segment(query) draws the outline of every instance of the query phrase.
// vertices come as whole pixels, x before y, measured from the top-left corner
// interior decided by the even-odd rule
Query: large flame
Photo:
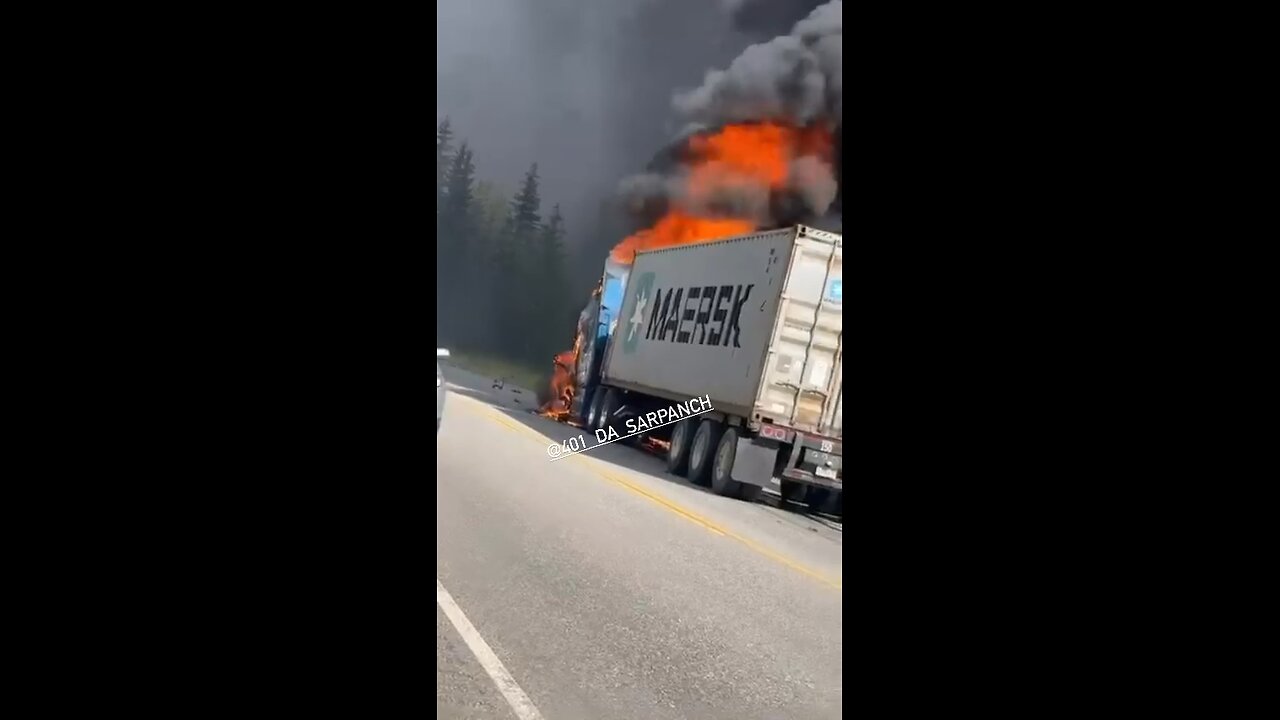
[[[669,209],[655,224],[624,239],[611,250],[610,257],[619,264],[630,265],[638,251],[704,242],[753,231],[767,221],[769,194],[801,179],[792,177],[792,161],[804,156],[815,156],[826,162],[831,162],[832,136],[829,128],[818,125],[803,128],[767,122],[726,126],[712,134],[694,136],[687,143],[682,196],[671,201]],[[551,383],[551,400],[540,409],[541,414],[560,420],[568,418],[575,393],[576,364],[584,338],[579,330],[572,349],[556,355]],[[753,193],[760,197],[754,213],[744,210],[735,215],[731,211],[735,204],[720,202],[726,196],[749,196]]]
[[[811,155],[830,161],[832,140],[829,129],[822,125],[800,128],[774,123],[728,125],[714,134],[691,137],[687,147],[689,157],[683,197],[673,202],[673,207],[651,227],[631,235],[612,249],[611,257],[619,263],[630,264],[638,251],[696,243],[749,232],[758,228],[764,218],[750,215],[730,216],[700,212],[693,208],[715,208],[717,198],[727,193],[759,192],[766,207],[768,193],[786,186],[791,177],[791,162],[800,156]]]
[[[553,360],[553,373],[550,381],[551,395],[547,403],[539,408],[539,414],[558,420],[563,420],[570,414],[573,400],[576,390],[576,365],[583,338],[580,332],[576,335],[573,348],[557,354]]]
[[[729,218],[711,219],[694,216],[679,210],[672,210],[665,215],[651,228],[642,230],[626,238],[611,250],[611,258],[622,264],[631,264],[637,251],[688,244],[749,232],[756,229],[756,223],[750,220]]]

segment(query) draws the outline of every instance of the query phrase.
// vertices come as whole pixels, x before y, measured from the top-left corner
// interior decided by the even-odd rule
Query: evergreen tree
[[[475,185],[472,204],[474,212],[474,232],[478,245],[484,245],[491,249],[495,246],[503,228],[509,200],[496,185],[481,180]],[[482,254],[486,259],[492,258],[492,253]]]
[[[452,139],[453,135],[450,120],[447,116],[437,125],[437,155],[436,204],[437,219],[439,217],[443,207],[443,200],[445,196],[449,169],[452,159]]]
[[[473,265],[478,265],[486,276],[491,274],[498,255],[498,249],[502,243],[510,201],[499,188],[491,183],[481,181],[476,184],[473,191],[471,221],[471,230],[472,234],[470,255]]]
[[[538,300],[542,293],[540,287],[545,281],[540,272],[541,268],[537,260],[536,243],[541,224],[537,166],[535,162],[526,174],[520,190],[513,198],[497,250],[495,265],[501,277],[499,311],[502,316],[500,325],[506,344],[520,358],[537,362],[537,345],[534,335],[539,324]]]
[[[455,154],[448,172],[448,177],[441,215],[441,229],[445,236],[442,241],[449,253],[463,253],[471,238],[475,170],[472,153],[465,140]]]
[[[540,214],[540,199],[538,187],[537,163],[533,163],[526,175],[521,189],[512,200],[511,207],[512,233],[514,238],[522,249],[527,248],[532,241],[541,223]]]
[[[502,311],[504,297],[499,296],[500,287],[505,280],[504,274],[499,271],[496,260],[496,251],[502,238],[509,206],[509,198],[492,183],[478,181],[473,191],[471,222],[466,268],[463,274],[463,289],[471,317],[458,331],[469,348],[490,352],[498,351],[509,352],[511,347],[499,343],[499,329],[503,328]]]
[[[496,250],[495,259],[500,268],[509,272],[526,266],[532,255],[532,247],[540,225],[537,165],[535,162],[526,174],[520,191],[512,198]]]
[[[443,194],[447,179],[447,170],[451,161],[452,139],[453,134],[450,120],[447,116],[437,125],[437,180],[436,184],[437,192],[437,210],[439,210],[439,201]]]
[[[443,274],[442,263],[447,261],[447,253],[441,242],[441,215],[443,211],[451,152],[452,132],[450,120],[447,116],[437,125],[437,171],[436,194],[436,234],[437,256],[436,266],[437,270],[437,291],[439,299],[442,291],[439,281]]]
[[[508,360],[541,367],[573,341],[568,335],[579,299],[570,290],[565,223],[559,204],[552,207],[546,222],[542,220],[538,165],[533,163],[511,197],[493,184],[477,180],[472,147],[460,139],[447,116],[437,124],[437,299],[442,309],[466,300],[466,313],[445,311],[436,319],[439,341],[464,349],[504,356]]]
[[[561,268],[563,261],[564,226],[559,204],[555,204],[548,222],[544,225],[539,236],[539,247],[542,263],[548,268]]]
[[[567,278],[564,253],[565,228],[559,204],[555,204],[550,216],[539,234],[534,264],[541,279],[538,305],[540,311],[537,336],[538,355],[550,356],[562,350],[565,342],[563,329],[571,324],[567,310],[569,303],[566,286]]]
[[[464,140],[453,155],[453,160],[448,170],[446,187],[441,210],[438,217],[437,300],[442,301],[455,297],[465,290],[470,260],[473,220],[474,165],[470,148]],[[458,339],[463,319],[456,314],[448,314],[441,319],[439,334],[453,342]]]

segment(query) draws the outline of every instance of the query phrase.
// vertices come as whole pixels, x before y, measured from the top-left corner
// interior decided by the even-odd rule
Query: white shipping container
[[[679,402],[709,394],[714,409],[747,418],[752,422],[764,421],[831,437],[841,438],[842,384],[842,235],[801,226],[639,253],[631,270],[618,323],[604,360],[603,383]]]

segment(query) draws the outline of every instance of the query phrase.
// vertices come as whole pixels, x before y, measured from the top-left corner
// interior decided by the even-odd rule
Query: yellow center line
[[[518,425],[503,417],[499,416],[494,416],[492,419],[501,424],[509,428],[518,432],[525,432],[527,429],[522,426]]]
[[[657,503],[687,518],[713,532],[739,542],[750,549],[762,555],[838,590],[842,590],[842,582],[792,560],[695,512],[684,508],[654,492],[643,489],[632,482],[596,467],[595,471],[603,477],[647,497]]]
[[[522,424],[512,421],[506,414],[496,410],[491,406],[474,399],[459,395],[468,402],[463,404],[471,414],[491,419],[512,430],[536,440],[549,443],[550,439]]]
[[[726,532],[707,520],[685,509],[655,493],[649,491],[630,481],[591,466],[591,463],[584,458],[577,458],[587,465],[599,476],[615,484],[650,500],[678,515],[692,522],[717,535],[726,536]]]
[[[842,592],[842,581],[829,576],[786,557],[693,511],[686,508],[658,493],[641,486],[604,469],[598,460],[574,454],[573,459],[586,465],[598,476],[618,486],[633,492],[713,533],[736,541],[754,552]],[[485,416],[510,429],[544,443],[555,442],[550,438],[529,427],[511,420],[505,414],[489,405],[470,398],[464,398],[474,405],[474,409],[468,404],[469,411],[475,414]]]

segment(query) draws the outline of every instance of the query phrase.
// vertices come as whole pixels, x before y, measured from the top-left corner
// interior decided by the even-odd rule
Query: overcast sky
[[[510,195],[532,161],[539,162],[543,218],[559,202],[566,217],[571,267],[576,282],[590,284],[608,250],[629,231],[615,215],[608,215],[613,225],[602,225],[601,201],[613,196],[622,177],[642,171],[651,158],[674,138],[684,124],[674,113],[671,99],[677,91],[699,86],[708,70],[725,67],[749,45],[785,33],[822,0],[437,0],[437,120],[449,115],[458,140],[467,139],[473,147],[478,179],[495,183]]]

